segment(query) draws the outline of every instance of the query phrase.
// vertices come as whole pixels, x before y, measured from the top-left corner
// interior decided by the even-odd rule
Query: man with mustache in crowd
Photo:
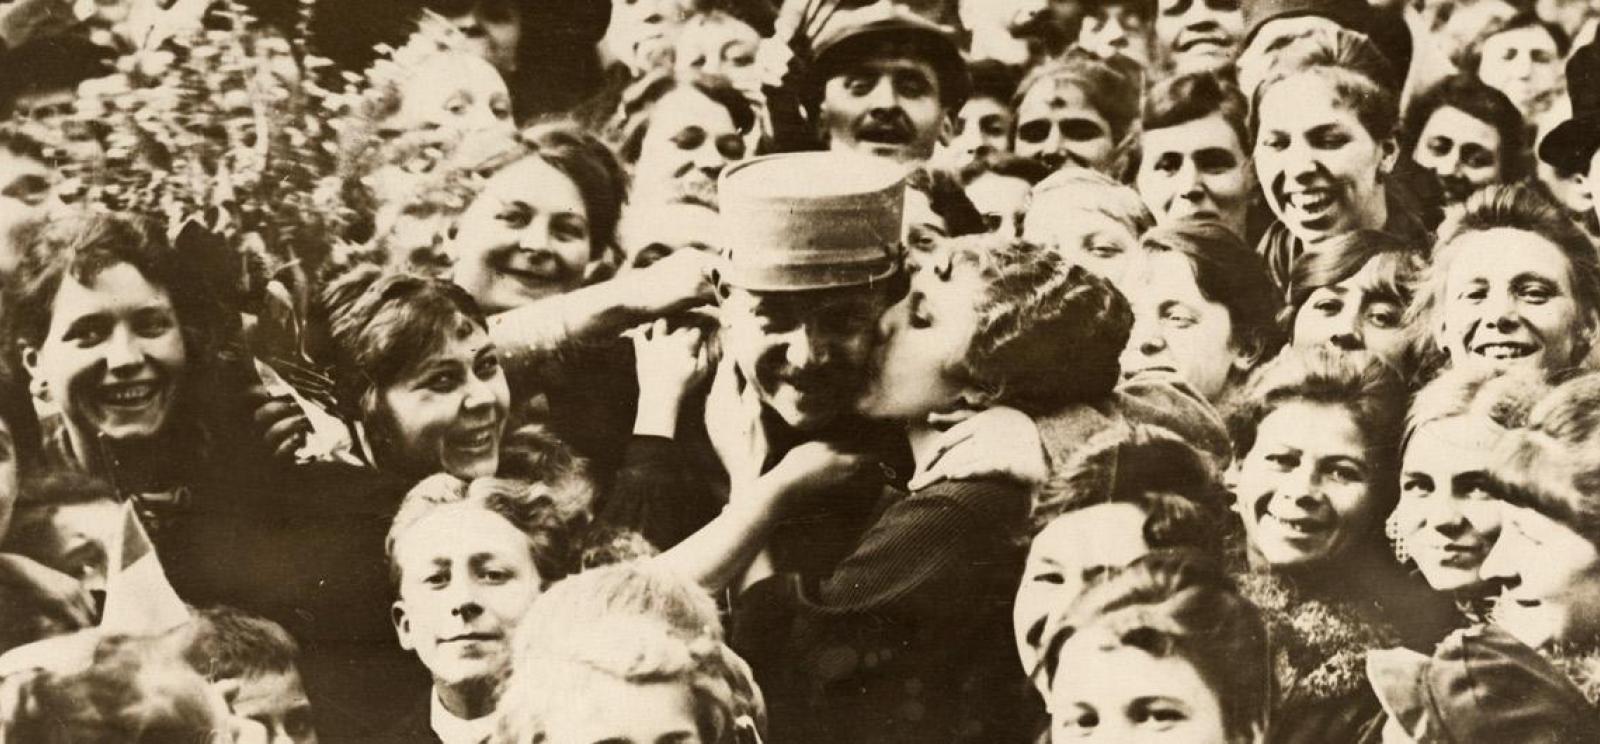
[[[953,123],[951,117],[966,100],[971,84],[961,54],[949,31],[890,3],[878,3],[859,10],[840,12],[815,41],[814,79],[820,86],[820,126],[830,149],[863,153],[909,164],[927,163],[939,142],[948,139]]]
[[[702,405],[687,405],[675,425],[647,426],[643,405],[622,467],[597,516],[612,524],[637,529],[661,550],[673,546],[716,517],[727,501],[731,484],[753,480],[795,446],[810,440],[845,441],[852,450],[906,456],[889,431],[854,416],[853,405],[867,380],[881,313],[895,302],[903,286],[903,247],[899,244],[905,171],[899,165],[853,154],[811,152],[756,158],[728,167],[721,182],[722,208],[718,223],[722,255],[713,276],[719,303],[721,359]],[[859,499],[839,498],[840,512],[825,522],[857,517],[874,502],[864,495]],[[823,545],[807,545],[806,561],[835,559]],[[660,375],[640,375],[641,400],[658,398],[650,388]],[[881,487],[881,479],[863,484],[863,494]]]

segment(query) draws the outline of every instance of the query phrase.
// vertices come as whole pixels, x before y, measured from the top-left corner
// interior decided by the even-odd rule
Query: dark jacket
[[[1021,713],[1025,690],[1010,633],[1009,617],[1021,562],[1020,534],[1030,506],[1029,489],[1004,480],[943,482],[910,494],[891,487],[854,529],[841,534],[837,514],[824,503],[814,525],[827,525],[825,539],[850,535],[848,555],[823,570],[797,568],[780,554],[773,557],[778,573],[751,586],[735,599],[734,647],[750,661],[766,698],[773,742],[1026,742],[1031,718]]]

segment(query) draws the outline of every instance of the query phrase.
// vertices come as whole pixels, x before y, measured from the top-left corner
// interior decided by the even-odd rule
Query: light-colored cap
[[[906,167],[858,154],[834,152],[805,152],[762,156],[725,168],[719,186],[719,247],[723,261],[724,280],[732,286],[753,291],[801,291],[868,284],[889,279],[900,269],[902,255],[901,236]]]

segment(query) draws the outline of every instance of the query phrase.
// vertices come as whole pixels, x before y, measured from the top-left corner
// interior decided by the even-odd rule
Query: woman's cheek
[[[1365,483],[1346,483],[1331,491],[1334,497],[1330,500],[1339,521],[1340,530],[1347,538],[1367,532],[1374,518],[1370,486]]]

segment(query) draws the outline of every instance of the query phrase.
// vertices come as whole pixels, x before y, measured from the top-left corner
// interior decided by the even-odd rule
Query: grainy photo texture
[[[1600,741],[1600,7],[1596,0],[0,0],[0,744],[1594,744]]]

